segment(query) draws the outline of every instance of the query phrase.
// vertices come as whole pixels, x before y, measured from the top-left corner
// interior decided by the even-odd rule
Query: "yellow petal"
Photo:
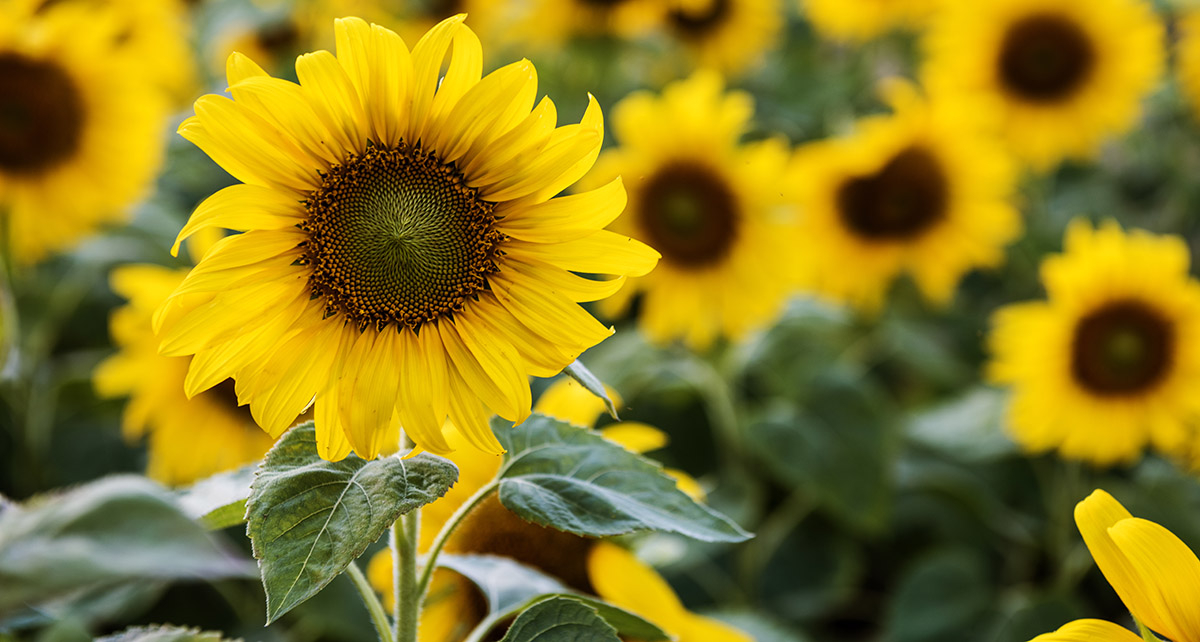
[[[357,91],[335,57],[326,50],[302,55],[297,59],[295,67],[300,84],[313,110],[344,150],[350,149],[360,154],[365,152],[369,126],[363,105],[359,99]]]
[[[557,243],[583,238],[607,226],[621,214],[627,204],[627,195],[621,178],[617,177],[604,186],[589,191],[551,199],[542,203],[517,209],[508,214],[502,205],[498,212],[507,214],[497,224],[498,229],[511,237],[527,241],[543,243]]]
[[[177,237],[171,249],[172,256],[177,256],[182,241],[201,229],[212,226],[239,231],[258,229],[281,229],[296,225],[306,214],[302,204],[288,196],[272,189],[254,185],[239,184],[224,188],[205,199],[195,210]]]
[[[754,642],[754,639],[745,633],[729,625],[714,619],[689,613],[685,625],[685,632],[680,635],[679,642]]]
[[[402,428],[415,444],[436,454],[445,454],[453,450],[442,434],[442,427],[448,414],[446,361],[440,341],[431,349],[425,345],[429,336],[437,337],[437,331],[425,330],[422,337],[407,328],[399,330],[400,385],[398,390],[397,409]]]
[[[366,460],[374,459],[388,444],[384,443],[390,434],[399,383],[397,333],[390,329],[381,332],[369,327],[357,337],[346,358],[339,387],[339,416],[355,452]]]
[[[1046,633],[1035,638],[1030,642],[1142,642],[1142,638],[1128,630],[1113,623],[1101,620],[1091,619],[1083,619],[1073,621],[1063,626],[1053,633]]]
[[[350,452],[352,448],[339,419],[339,410],[337,386],[331,386],[325,393],[316,399],[314,409],[314,418],[316,433],[318,454],[322,458],[329,461],[339,461],[345,458]]]
[[[589,552],[587,563],[589,578],[597,595],[606,601],[644,617],[658,626],[674,638],[678,639],[687,627],[690,614],[686,611],[673,590],[657,572],[639,560],[630,552],[612,543],[601,541],[595,544]]]
[[[602,436],[621,445],[632,452],[643,453],[658,449],[667,445],[668,437],[663,431],[643,423],[630,421],[626,421],[610,425],[600,430]]]
[[[472,324],[471,312],[467,310],[450,322],[439,322],[437,327],[456,370],[480,399],[499,415],[519,424],[529,416],[531,404],[531,394],[527,377],[521,365],[521,361],[512,346],[498,336],[480,336],[482,329]]]
[[[1109,534],[1138,577],[1134,587],[1141,588],[1154,610],[1153,615],[1130,608],[1133,615],[1156,632],[1176,642],[1200,642],[1200,560],[1180,539],[1159,524],[1139,518],[1131,518],[1119,522],[1109,528]]]
[[[606,230],[599,230],[587,236],[570,241],[554,244],[531,243],[514,239],[505,244],[505,250],[516,256],[527,256],[571,271],[598,274],[608,274],[632,276],[643,276],[653,269],[662,255],[640,241]]]
[[[426,130],[426,122],[429,117],[439,83],[439,78],[445,56],[451,45],[461,30],[465,29],[462,23],[466,15],[460,14],[443,20],[431,29],[417,42],[412,52],[413,78],[412,100],[408,128],[402,135],[409,141],[419,141]]]
[[[489,184],[510,173],[512,165],[522,165],[540,153],[553,133],[557,122],[557,114],[555,105],[549,97],[544,97],[531,113],[512,129],[483,148],[479,153],[463,159],[463,174],[474,184]]]

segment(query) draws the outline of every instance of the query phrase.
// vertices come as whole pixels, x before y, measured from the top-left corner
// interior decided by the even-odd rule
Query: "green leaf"
[[[972,461],[990,461],[1015,452],[1016,448],[1004,429],[1003,422],[1010,395],[992,388],[979,386],[968,390],[957,398],[917,414],[906,425],[905,432],[908,439],[929,449],[952,455],[957,459]]]
[[[24,505],[10,505],[0,512],[0,614],[23,607],[67,597],[91,586],[133,580],[211,579],[256,576],[253,566],[222,547],[178,509],[171,494],[156,483],[134,475],[105,478],[59,495],[37,497]]]
[[[608,394],[601,380],[583,365],[581,361],[577,360],[565,367],[564,372],[584,387],[588,391],[603,401],[610,416],[615,420],[620,420],[614,403]]]
[[[99,638],[97,642],[220,642],[226,639],[218,632],[203,631],[197,628],[186,628],[170,626],[136,626],[112,635]]]
[[[406,460],[394,456],[369,462],[352,455],[338,462],[327,462],[317,455],[315,425],[311,421],[292,428],[270,449],[254,480],[247,506],[247,532],[260,567],[267,598],[267,620],[268,624],[323,589],[403,514],[440,498],[457,479],[457,468],[448,460],[424,453]]]
[[[507,451],[500,474],[499,499],[504,506],[526,520],[581,535],[601,537],[648,529],[678,533],[702,541],[739,542],[752,537],[726,517],[695,501],[677,489],[674,480],[663,473],[659,465],[601,437],[595,432],[538,414],[534,414],[519,427],[494,418],[492,428]]]
[[[565,640],[576,642],[619,642],[616,630],[597,613],[596,609],[573,598],[554,597],[535,604],[517,617],[501,642],[554,642]]]
[[[651,642],[670,639],[668,635],[657,626],[635,614],[597,599],[573,593],[557,580],[537,570],[508,558],[489,555],[442,555],[438,559],[438,564],[462,575],[474,583],[484,595],[491,613],[517,612],[532,604],[551,597],[569,597],[589,605],[622,635],[629,638]]]
[[[237,470],[218,474],[198,482],[188,488],[177,492],[179,504],[185,513],[211,530],[219,530],[245,522],[246,502],[250,494],[250,488],[258,466],[248,466]]]

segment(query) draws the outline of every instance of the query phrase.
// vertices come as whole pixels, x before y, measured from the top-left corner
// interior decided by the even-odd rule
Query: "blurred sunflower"
[[[787,183],[803,210],[799,233],[792,238],[793,251],[806,256],[808,284],[819,294],[873,313],[882,305],[890,285],[901,273],[908,272],[926,297],[938,304],[948,303],[963,275],[973,268],[996,266],[1004,260],[1003,247],[1018,237],[1022,228],[1019,212],[1010,204],[1016,173],[1009,155],[978,124],[984,118],[975,102],[943,100],[930,103],[921,99],[909,85],[895,83],[886,92],[895,114],[863,119],[850,137],[813,143],[798,150]]]
[[[40,0],[40,12],[61,5],[74,5],[94,11],[110,11],[117,24],[112,34],[114,49],[126,49],[136,58],[146,71],[169,95],[174,103],[179,104],[190,101],[197,93],[196,61],[193,56],[187,7],[181,0]]]
[[[337,57],[325,50],[302,56],[295,62],[300,85],[270,77],[245,57],[233,54],[228,65],[232,99],[204,95],[179,131],[241,181],[203,201],[179,236],[213,225],[246,232],[219,241],[154,317],[164,355],[193,355],[189,396],[232,377],[258,423],[275,437],[314,399],[319,453],[335,461],[353,450],[368,460],[397,445],[400,425],[420,449],[450,452],[441,430],[448,417],[473,447],[497,454],[503,450],[487,424],[492,413],[520,423],[531,411],[528,375],[551,376],[611,333],[576,303],[606,298],[622,286],[624,278],[602,281],[581,278],[571,272],[642,275],[654,267],[658,254],[641,243],[602,229],[624,206],[624,189],[619,179],[577,196],[552,198],[587,172],[599,151],[603,129],[599,107],[592,98],[580,124],[555,128],[555,105],[547,98],[534,107],[537,74],[528,60],[508,65],[481,79],[482,47],[460,16],[439,23],[410,52],[396,33],[354,18],[336,21]],[[442,62],[452,50],[449,66],[441,78]]]
[[[0,97],[0,220],[7,224],[8,243],[17,262],[36,262],[48,253],[68,247],[103,224],[125,218],[128,206],[146,191],[161,161],[163,138],[161,129],[166,110],[164,97],[147,76],[142,64],[126,49],[114,47],[121,24],[120,17],[107,8],[66,3],[41,9],[34,0],[0,0]]]
[[[511,39],[518,42],[528,42],[545,47],[558,47],[575,37],[594,37],[611,36],[619,38],[630,38],[646,33],[661,23],[665,9],[662,0],[532,0],[512,26]]]
[[[619,175],[627,177],[630,200],[628,211],[611,225],[612,230],[647,242],[662,254],[662,261],[653,274],[633,281],[622,293],[599,304],[600,311],[613,318],[628,308],[634,293],[643,293],[638,324],[651,340],[659,343],[681,338],[694,349],[706,349],[720,334],[736,339],[775,318],[796,278],[794,212],[779,193],[788,153],[786,144],[776,139],[746,144],[739,143],[754,109],[751,97],[743,92],[724,92],[722,77],[711,71],[703,71],[667,86],[659,97],[644,91],[632,94],[614,108],[614,128],[619,147],[606,151],[582,186],[600,185]]]
[[[1166,453],[1185,454],[1193,447],[1195,421],[1200,415],[1200,396],[1194,394],[1200,384],[1200,284],[1188,276],[1189,252],[1183,239],[1172,236],[1157,237],[1137,230],[1126,235],[1114,221],[1095,229],[1085,220],[1074,220],[1066,232],[1064,254],[1045,259],[1040,270],[1049,300],[1010,305],[996,312],[988,342],[993,356],[987,372],[991,381],[1015,387],[1009,410],[1009,426],[1016,441],[1027,451],[1041,452],[1056,448],[1063,456],[1104,465],[1135,460],[1149,442]]]
[[[672,0],[664,19],[667,30],[690,51],[697,66],[714,68],[730,75],[741,73],[761,62],[764,53],[775,48],[778,44],[786,16],[779,0]]]
[[[1183,11],[1178,21],[1179,36],[1177,50],[1178,79],[1184,94],[1190,103],[1194,114],[1200,115],[1200,8],[1191,8]]]
[[[1035,169],[1044,171],[1065,157],[1085,158],[1093,155],[1102,142],[1131,128],[1139,115],[1141,98],[1155,86],[1164,65],[1164,29],[1149,3],[1143,0],[985,0],[948,4],[928,32],[925,77],[933,93],[954,92],[987,97],[1002,106],[1004,135],[1013,150]]]
[[[803,12],[816,31],[826,37],[837,40],[855,42],[867,41],[896,28],[905,28],[909,29],[923,27],[946,0],[862,0],[851,2],[844,0],[801,0]]]
[[[259,428],[245,408],[239,408],[230,379],[190,399],[183,393],[190,359],[186,357],[166,357],[159,355],[151,321],[154,311],[186,277],[187,271],[151,265],[131,265],[118,268],[111,275],[112,288],[129,302],[114,312],[110,322],[111,333],[118,352],[100,364],[94,374],[94,383],[98,393],[105,397],[130,396],[123,417],[122,427],[126,440],[148,439],[147,475],[166,484],[182,485],[258,460],[274,441]]]
[[[562,581],[568,588],[595,595],[642,615],[672,635],[679,642],[749,642],[750,638],[736,629],[685,610],[667,583],[651,568],[611,542],[584,537],[527,522],[503,507],[494,495],[473,509],[446,543],[443,552],[454,554],[482,554],[508,557]],[[453,572],[441,568],[435,572],[419,629],[421,639],[431,642],[458,642],[487,615],[483,602],[470,582]],[[462,472],[459,480],[443,498],[423,508],[419,550],[427,551],[443,526],[461,505],[498,473],[502,458],[463,448],[450,456]],[[595,398],[576,384],[559,381],[538,399],[537,412],[556,411],[573,418],[595,420]],[[604,436],[638,453],[643,446],[659,447],[665,443],[665,436],[654,428],[630,422],[601,430]],[[388,600],[392,599],[392,559],[389,551],[382,551],[372,559],[367,572],[374,587]],[[446,435],[453,443],[462,440],[452,429]]]
[[[1175,642],[1200,642],[1200,561],[1192,550],[1175,535],[1157,523],[1133,517],[1115,498],[1099,488],[1075,507],[1075,520],[1087,546],[1105,577],[1134,617],[1152,631]],[[1113,623],[1101,620],[1085,619],[1071,622],[1054,632],[1039,636],[1032,642],[1143,642],[1143,637]]]

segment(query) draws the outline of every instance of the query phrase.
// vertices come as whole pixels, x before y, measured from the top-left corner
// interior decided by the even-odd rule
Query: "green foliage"
[[[608,413],[615,419],[619,419],[618,412],[603,383],[580,361],[576,360],[567,366],[563,371],[592,394],[603,400]]]
[[[41,496],[21,505],[7,505],[0,514],[0,616],[30,605],[72,596],[89,587],[116,587],[128,581],[229,578],[254,576],[254,567],[217,544],[203,529],[178,510],[170,494],[149,480],[128,475],[102,479],[58,495]]]
[[[592,431],[535,413],[518,427],[495,418],[491,426],[507,451],[500,475],[499,499],[504,506],[526,520],[577,534],[596,537],[618,535],[640,530],[663,530],[710,542],[738,542],[752,537],[730,520],[678,490],[673,479],[663,473],[659,465],[604,439]]]
[[[597,599],[573,593],[557,580],[527,566],[505,557],[486,555],[443,555],[438,558],[439,564],[460,574],[472,581],[484,595],[493,621],[520,611],[549,598],[564,597],[581,602],[596,610],[599,615],[622,635],[628,638],[650,642],[669,639],[668,635],[657,626],[635,614]]]
[[[619,642],[617,631],[600,616],[596,609],[575,599],[564,597],[553,597],[535,604],[519,615],[500,642],[552,642],[566,640],[577,642]]]
[[[97,642],[221,642],[227,639],[217,632],[203,631],[199,629],[168,626],[141,626],[130,628],[116,634],[99,638]]]
[[[210,530],[218,530],[243,523],[246,519],[246,504],[250,494],[250,488],[258,466],[248,466],[238,470],[221,473],[200,481],[189,487],[178,492],[178,501],[184,512]]]
[[[322,590],[403,514],[441,497],[457,479],[458,469],[447,460],[424,453],[406,460],[394,456],[369,462],[352,455],[339,462],[326,462],[317,455],[315,426],[310,422],[291,428],[268,453],[255,478],[247,505],[247,528],[260,569],[267,598],[267,622],[271,622]]]

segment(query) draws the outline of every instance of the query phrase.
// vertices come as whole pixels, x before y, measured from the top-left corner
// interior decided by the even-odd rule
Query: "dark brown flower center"
[[[502,506],[494,494],[473,510],[460,526],[447,550],[451,552],[467,554],[487,554],[508,557],[558,579],[570,588],[587,593],[594,593],[587,571],[588,552],[595,541],[577,535],[541,526],[524,520]]]
[[[286,18],[260,26],[254,33],[254,39],[259,47],[263,50],[277,56],[282,56],[290,54],[300,49],[301,34],[295,21]]]
[[[875,174],[850,179],[841,186],[837,194],[837,207],[844,225],[856,235],[867,240],[880,241],[911,239],[920,235],[945,216],[949,198],[948,185],[942,164],[929,150],[914,146],[903,150],[889,161]]]
[[[55,64],[4,51],[0,56],[0,172],[27,175],[39,174],[59,164],[74,154],[80,142],[86,118],[84,103],[75,84],[65,71]]]
[[[1123,300],[1107,304],[1081,319],[1075,329],[1072,348],[1072,373],[1077,382],[1089,391],[1103,395],[1119,395],[1134,394],[1147,390],[1163,379],[1172,368],[1175,337],[1173,324],[1150,306],[1135,300]]]
[[[731,9],[731,0],[711,0],[701,11],[689,11],[682,8],[672,9],[669,14],[670,23],[682,37],[698,39],[708,35],[724,23]]]
[[[1092,41],[1083,29],[1067,17],[1051,13],[1028,16],[1010,26],[1001,45],[998,61],[999,78],[1005,88],[1020,98],[1034,102],[1057,102],[1075,93],[1085,82],[1092,71],[1096,57]]]
[[[736,197],[728,185],[726,179],[709,167],[689,162],[681,162],[665,166],[648,178],[641,192],[638,207],[648,243],[662,254],[665,260],[682,267],[699,267],[717,262],[730,251],[738,231],[740,214]]]
[[[300,226],[308,235],[301,264],[312,264],[309,282],[314,294],[327,298],[326,315],[343,314],[361,328],[374,324],[379,329],[393,323],[416,329],[422,324],[463,309],[465,302],[487,286],[486,276],[499,270],[496,262],[504,236],[495,229],[494,204],[480,198],[476,189],[467,186],[455,166],[443,164],[435,155],[402,142],[394,149],[373,148],[331,169],[306,203],[309,216]]]

